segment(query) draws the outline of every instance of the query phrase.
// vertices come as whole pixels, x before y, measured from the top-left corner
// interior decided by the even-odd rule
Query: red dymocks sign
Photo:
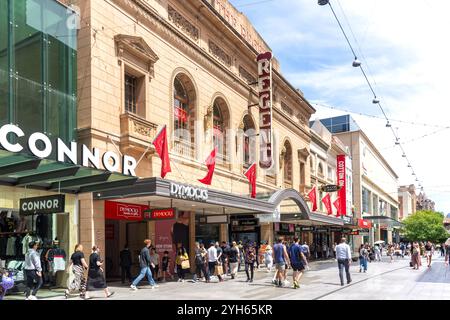
[[[117,220],[138,221],[143,221],[143,212],[148,209],[148,206],[138,205],[109,201],[105,201],[105,219]]]
[[[339,203],[339,214],[343,216],[347,215],[346,214],[346,156],[344,155],[338,155],[337,158],[337,185],[343,187],[338,191]]]
[[[263,169],[269,169],[273,166],[272,147],[273,146],[272,139],[272,52],[261,53],[257,58],[258,70],[259,107],[260,123],[260,167]]]
[[[171,220],[176,218],[176,212],[174,208],[171,208],[167,209],[160,209],[146,210],[144,213],[144,219],[147,220]]]

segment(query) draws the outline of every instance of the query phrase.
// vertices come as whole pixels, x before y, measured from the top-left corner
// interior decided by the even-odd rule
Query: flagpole
[[[154,143],[155,140],[159,135],[162,131],[167,125],[164,125],[158,132],[155,136],[155,137],[143,153],[139,160],[138,161],[136,165],[136,168],[139,164],[143,159],[145,155]]]

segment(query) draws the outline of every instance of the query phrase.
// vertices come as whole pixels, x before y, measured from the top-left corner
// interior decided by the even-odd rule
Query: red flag
[[[170,162],[168,149],[167,130],[166,124],[157,135],[153,141],[152,143],[155,147],[155,149],[159,156],[161,160],[161,178],[165,178],[166,174],[170,172],[171,172]]]
[[[197,180],[200,182],[206,185],[211,185],[214,172],[216,163],[216,159],[217,147],[215,147],[208,158],[207,157],[206,163],[208,170],[208,172],[204,179]]]
[[[316,191],[316,187],[312,187],[314,188],[308,193],[308,196],[309,198],[312,203],[312,212],[317,211],[317,202]]]
[[[340,209],[340,198],[338,197],[333,203],[333,204],[337,210],[337,214],[336,215],[337,217],[341,216]]]
[[[328,215],[332,215],[332,212],[331,199],[329,194],[327,194],[322,200],[322,201],[325,205]]]
[[[249,167],[249,168],[244,174],[248,179],[251,186],[251,196],[252,198],[256,198],[256,162]]]

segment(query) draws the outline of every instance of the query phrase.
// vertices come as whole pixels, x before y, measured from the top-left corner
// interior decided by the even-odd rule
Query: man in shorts
[[[281,237],[279,238],[278,239],[278,243],[274,245],[273,252],[273,258],[275,263],[276,271],[276,282],[275,284],[280,287],[284,286],[283,285],[283,281],[285,280],[284,273],[290,262],[286,247],[283,243],[283,238]]]
[[[290,258],[291,264],[293,271],[293,288],[295,289],[300,288],[299,283],[299,281],[302,275],[305,268],[305,262],[306,260],[301,248],[298,237],[294,237],[294,243],[291,245],[290,250]]]

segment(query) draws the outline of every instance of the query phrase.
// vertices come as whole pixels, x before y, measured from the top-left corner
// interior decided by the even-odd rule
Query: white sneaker
[[[150,287],[153,289],[158,288],[159,288],[159,285],[154,285]]]
[[[285,286],[289,286],[290,284],[291,283],[287,280],[285,280],[284,283]]]
[[[28,299],[29,300],[38,300],[36,296],[30,295]]]
[[[139,289],[134,285],[131,285],[130,288],[135,291]]]

